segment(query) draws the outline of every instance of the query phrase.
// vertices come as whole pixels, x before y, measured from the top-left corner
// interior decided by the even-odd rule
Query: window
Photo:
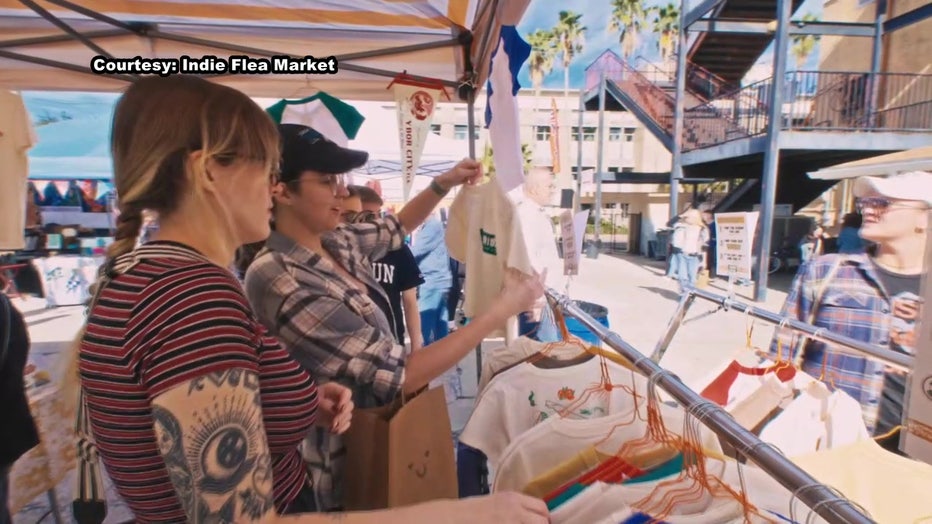
[[[546,141],[550,139],[551,130],[550,126],[535,126],[535,135],[537,141]]]
[[[582,128],[583,132],[582,137],[583,141],[595,141],[596,135],[596,127],[591,127],[587,126]],[[579,139],[579,127],[574,125],[572,132],[573,135],[572,140],[577,142]]]
[[[468,125],[454,125],[454,138],[458,140],[466,140],[468,136]],[[479,140],[479,129],[477,125],[474,130],[474,138]]]
[[[609,130],[608,141],[621,141],[622,128],[618,127],[611,127]]]
[[[625,128],[624,130],[625,138],[625,142],[633,142],[636,129],[637,128]]]
[[[431,132],[435,134],[440,135],[441,133],[441,125],[439,124],[431,124]]]

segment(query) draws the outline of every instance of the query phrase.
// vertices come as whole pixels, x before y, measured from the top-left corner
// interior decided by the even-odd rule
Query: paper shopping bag
[[[398,400],[384,407],[355,410],[351,427],[344,436],[346,451],[344,486],[345,510],[369,510],[389,508],[445,498],[458,498],[458,484],[449,413],[443,387],[425,390],[406,401]]]

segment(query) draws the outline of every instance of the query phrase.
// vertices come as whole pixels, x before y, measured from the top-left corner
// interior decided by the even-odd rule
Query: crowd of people
[[[115,487],[139,522],[465,522],[547,523],[546,503],[519,493],[503,493],[368,512],[343,512],[345,443],[355,409],[382,406],[442,379],[489,334],[521,315],[521,334],[547,330],[543,275],[521,277],[509,272],[494,306],[450,331],[451,308],[459,289],[459,271],[445,249],[443,216],[436,208],[453,187],[478,183],[482,176],[481,163],[467,158],[436,178],[397,213],[387,213],[379,194],[368,187],[347,185],[343,175],[365,164],[367,153],[339,146],[312,128],[295,124],[276,125],[257,104],[236,90],[187,75],[138,79],[120,98],[113,117],[112,152],[120,212],[115,236],[88,307],[86,323],[69,354],[61,394],[87,415],[89,434]],[[932,203],[932,173],[916,173],[883,179],[866,178],[857,182],[858,218],[846,219],[837,254],[820,255],[821,232],[815,229],[806,239],[806,256],[782,313],[866,342],[914,355],[929,208]],[[804,370],[817,377],[824,366],[835,375],[834,384],[861,402],[868,427],[878,435],[895,430],[902,418],[906,373],[779,331],[771,351],[789,348]],[[694,286],[711,239],[710,216],[691,208],[674,224],[672,266],[682,291]],[[25,359],[5,348],[29,346],[22,327],[4,344],[0,366],[4,405],[22,405],[21,385],[5,377],[21,376]],[[553,190],[547,173],[529,173],[521,213],[535,217]],[[0,471],[0,498],[10,465],[35,442],[35,435],[24,431],[18,447],[5,449]],[[158,214],[158,228],[142,243],[139,239],[148,214]],[[0,311],[20,327],[22,316],[2,301]],[[556,248],[551,234],[547,246],[528,246],[547,259]],[[31,427],[27,409],[19,428]]]

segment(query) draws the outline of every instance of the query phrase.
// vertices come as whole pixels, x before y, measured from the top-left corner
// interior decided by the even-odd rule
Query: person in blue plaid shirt
[[[884,178],[863,177],[855,181],[854,192],[863,222],[859,235],[874,246],[871,253],[835,254],[821,256],[802,266],[794,282],[782,311],[787,316],[845,336],[907,354],[916,354],[916,326],[921,314],[920,282],[925,272],[924,261],[930,207],[932,203],[932,172],[913,172]],[[878,361],[815,341],[805,339],[788,328],[778,328],[770,350],[773,357],[790,355],[808,375],[820,377],[825,366],[824,381],[844,391],[860,402],[868,431],[877,436],[888,436],[883,442],[892,451],[898,447],[897,429],[902,423],[904,398],[908,373],[885,365]]]
[[[285,345],[293,357],[321,383],[335,381],[352,389],[355,407],[366,408],[390,404],[400,393],[414,394],[459,362],[491,332],[504,326],[506,320],[529,308],[544,293],[541,279],[516,277],[506,285],[493,307],[454,333],[410,354],[396,339],[387,311],[392,310],[384,291],[372,275],[372,262],[401,247],[407,234],[423,223],[451,188],[480,180],[482,172],[479,162],[467,158],[431,181],[430,187],[413,197],[397,214],[349,225],[342,220],[343,200],[348,194],[342,174],[365,165],[369,154],[340,147],[310,127],[292,124],[281,124],[282,160],[278,183],[274,186],[274,231],[245,273],[245,291],[261,322]],[[318,511],[339,511],[342,505],[342,460],[346,453],[339,436],[313,429],[302,450],[312,479]]]

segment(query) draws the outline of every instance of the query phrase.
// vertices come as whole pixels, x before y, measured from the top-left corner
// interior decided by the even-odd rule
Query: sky
[[[594,60],[606,50],[610,49],[620,54],[619,33],[607,31],[612,9],[612,0],[532,0],[521,22],[517,27],[519,34],[527,40],[529,34],[538,29],[548,30],[555,26],[559,18],[559,11],[564,10],[582,13],[581,24],[586,27],[586,40],[582,53],[576,57],[570,66],[570,89],[580,89],[584,82],[584,71]],[[645,32],[641,37],[641,46],[634,56],[640,55],[657,65],[661,62],[657,48],[657,37],[650,32],[651,23],[649,15]],[[562,89],[564,78],[562,65],[556,65],[553,70],[544,80],[543,88]],[[810,13],[820,16],[822,12],[822,0],[806,0],[794,16],[794,20]],[[518,76],[522,88],[532,88],[526,63]],[[803,69],[818,69],[818,46]],[[644,0],[646,7],[664,5],[671,0]],[[769,48],[757,63],[770,63],[772,52]],[[699,0],[691,0],[686,4],[690,7],[698,4]]]

